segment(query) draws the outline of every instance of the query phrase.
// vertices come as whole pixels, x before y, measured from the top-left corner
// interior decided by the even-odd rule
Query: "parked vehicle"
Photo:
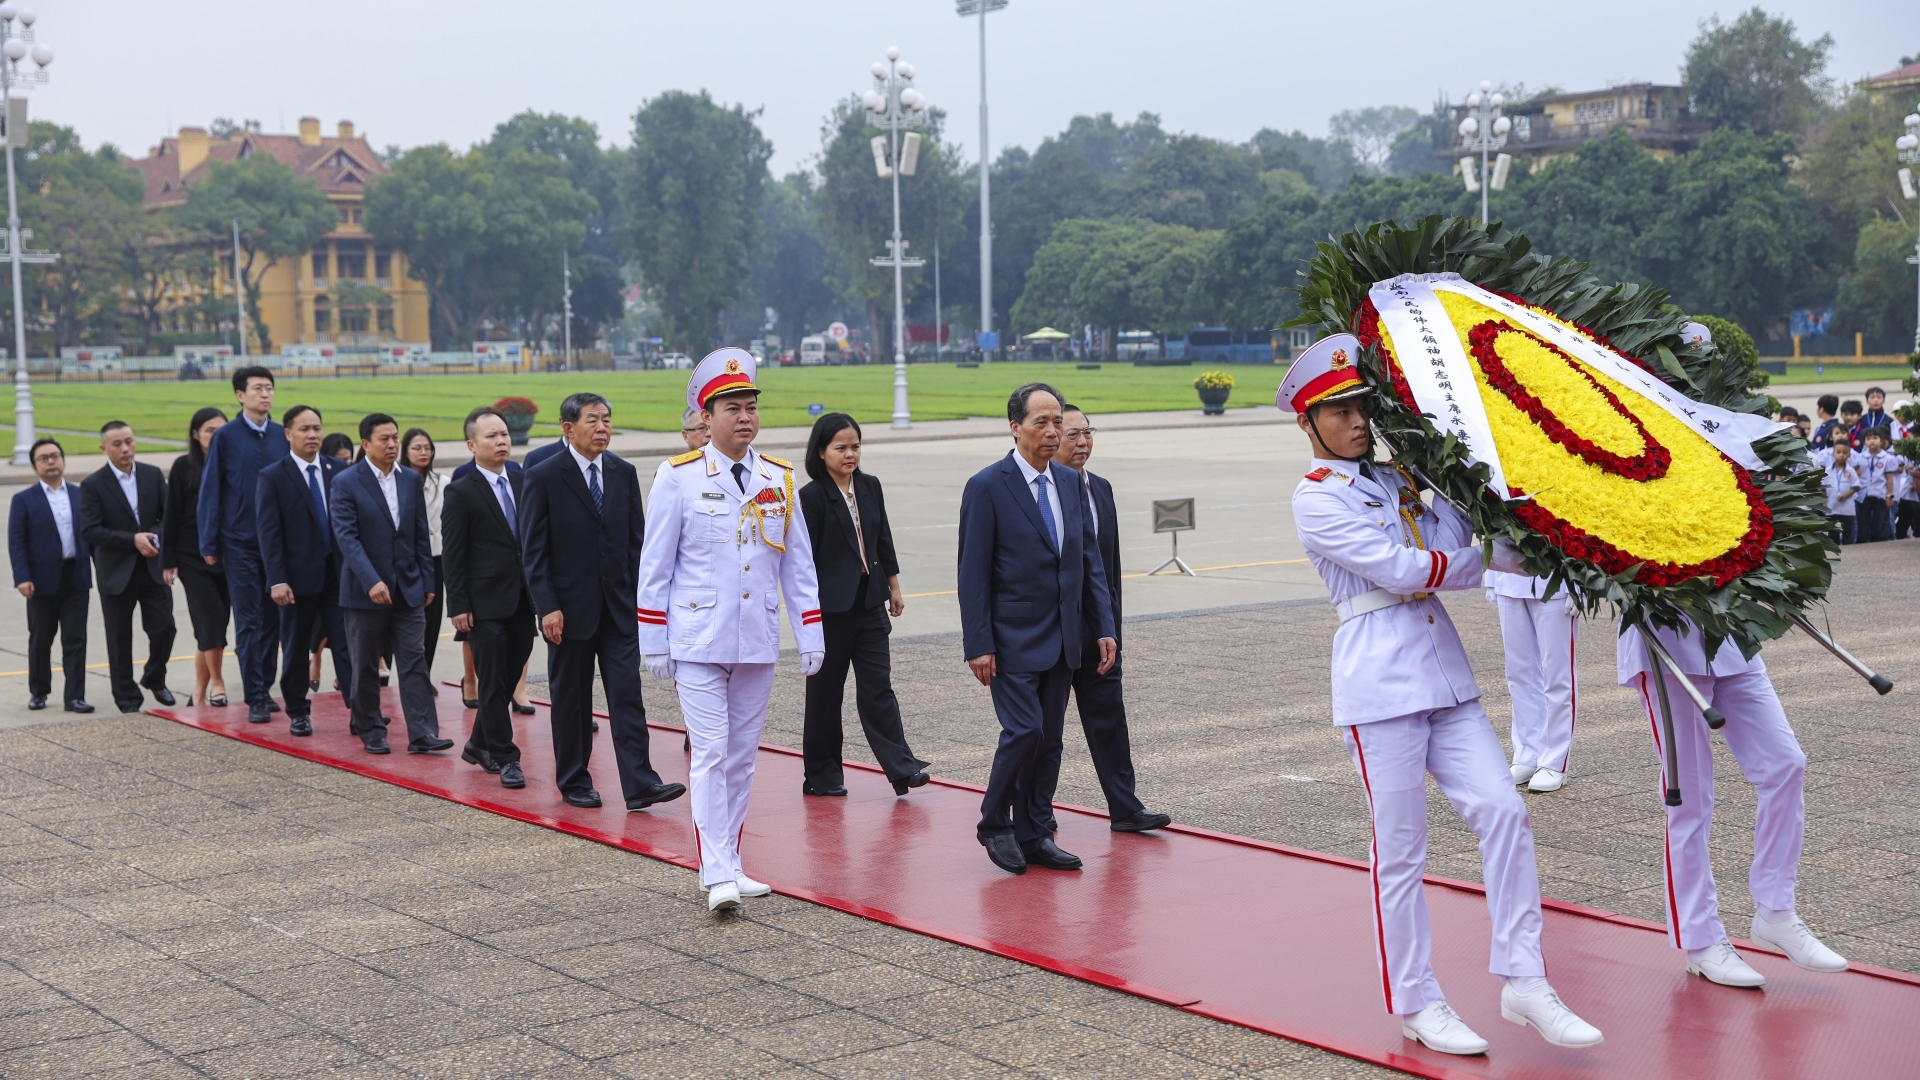
[[[687,354],[679,353],[665,353],[660,356],[660,368],[667,370],[691,370],[695,363]]]
[[[813,366],[824,365],[827,361],[828,339],[822,335],[813,335],[802,338],[800,349],[800,365],[805,366]]]
[[[1257,363],[1268,364],[1276,362],[1276,351],[1271,333],[1266,329],[1234,330],[1223,327],[1195,328],[1184,335],[1169,334],[1166,338],[1166,358],[1180,358],[1209,363]]]

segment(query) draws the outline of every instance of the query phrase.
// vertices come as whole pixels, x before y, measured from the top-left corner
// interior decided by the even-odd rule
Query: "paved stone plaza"
[[[20,709],[24,680],[12,678],[0,720],[0,1076],[636,1076],[1376,1076],[1386,1071],[781,896],[750,902],[741,918],[709,918],[692,872],[145,716],[72,719]],[[1146,802],[1190,824],[1364,859],[1366,808],[1328,716],[1327,657],[1333,622],[1299,553],[1283,508],[1295,475],[1287,432],[1268,429],[1218,435],[1233,476],[1194,472],[1201,450],[1145,433],[1101,444],[1125,505],[1197,492],[1219,546],[1195,565],[1272,562],[1185,579],[1130,580],[1126,659],[1136,764]],[[1920,751],[1920,665],[1906,613],[1920,607],[1919,544],[1904,542],[1849,549],[1831,605],[1840,638],[1898,684],[1886,700],[1798,636],[1769,647],[1767,659],[1811,760],[1800,910],[1830,944],[1854,960],[1920,972],[1920,801],[1905,763]],[[1635,697],[1613,685],[1612,626],[1589,624],[1580,644],[1580,719],[1569,787],[1530,799],[1547,895],[1657,920],[1661,818],[1646,720]],[[983,783],[997,732],[987,692],[972,681],[935,596],[894,641],[896,682],[913,745],[940,776]],[[875,452],[897,526],[913,524],[908,592],[950,590],[954,484],[1005,444],[963,442]],[[1722,745],[1716,858],[1729,927],[1744,934],[1753,800]],[[1477,593],[1450,596],[1497,727],[1507,712],[1495,610]],[[1433,873],[1477,880],[1475,845],[1444,800],[1433,798]],[[799,744],[801,684],[789,656],[778,680],[768,742]],[[1060,800],[1098,806],[1101,797],[1071,715]],[[1123,518],[1131,573],[1162,548],[1138,515]],[[670,690],[648,681],[652,718],[677,723]],[[1260,900],[1223,887],[1222,919]],[[847,752],[866,758],[855,726]]]

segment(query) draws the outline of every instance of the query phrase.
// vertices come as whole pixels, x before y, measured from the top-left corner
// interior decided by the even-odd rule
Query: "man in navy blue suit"
[[[232,384],[242,415],[220,428],[209,443],[197,512],[201,552],[207,564],[224,566],[233,610],[236,648],[250,720],[263,723],[269,713],[280,709],[271,699],[278,634],[257,539],[254,499],[259,470],[289,453],[283,428],[270,417],[276,387],[272,372],[263,366],[243,366],[234,372]]]
[[[336,476],[328,506],[342,567],[339,589],[353,666],[352,732],[360,736],[368,754],[390,754],[380,700],[378,668],[384,644],[391,642],[400,696],[409,736],[408,753],[427,753],[451,748],[452,740],[440,738],[431,682],[424,660],[425,608],[431,603],[434,584],[430,541],[421,476],[416,470],[396,468],[400,448],[397,421],[385,413],[370,413],[360,421],[363,461]]]
[[[296,405],[284,412],[282,421],[291,453],[261,468],[255,493],[257,540],[272,601],[278,606],[279,634],[284,661],[280,687],[293,736],[312,735],[307,654],[317,626],[323,626],[332,649],[336,674],[346,700],[352,701],[352,673],[344,622],[339,604],[340,556],[333,541],[328,502],[336,472],[348,467],[335,458],[318,454],[324,437],[322,414],[310,406]]]
[[[65,454],[56,439],[41,438],[31,446],[30,458],[40,482],[14,494],[10,508],[8,545],[16,588],[26,599],[29,631],[29,710],[45,709],[51,689],[51,651],[55,632],[61,637],[64,684],[63,700],[66,711],[90,714],[95,708],[84,700],[88,598],[92,583],[88,547],[80,525],[81,489],[64,481]]]
[[[1081,860],[1056,846],[1050,829],[1053,788],[1047,763],[1060,753],[1066,705],[1075,670],[1083,663],[1083,635],[1097,633],[1098,671],[1110,671],[1118,653],[1108,590],[1082,478],[1073,470],[1054,462],[1063,429],[1062,397],[1050,385],[1035,383],[1019,387],[1008,400],[1008,416],[1015,447],[1005,458],[968,479],[960,505],[958,583],[966,660],[978,680],[989,687],[1002,729],[984,800],[977,836],[995,865],[1014,874],[1023,874],[1030,863],[1061,870],[1080,869]]]

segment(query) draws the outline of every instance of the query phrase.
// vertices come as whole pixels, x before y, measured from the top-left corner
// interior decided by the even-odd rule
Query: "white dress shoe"
[[[741,873],[735,882],[739,895],[743,897],[756,897],[770,894],[772,890],[770,885],[755,880]]]
[[[1848,961],[1818,940],[1796,915],[1784,924],[1768,922],[1761,915],[1755,914],[1750,938],[1757,947],[1778,951],[1784,954],[1801,968],[1819,972],[1842,972],[1848,970]]]
[[[1517,786],[1526,784],[1529,780],[1538,770],[1537,766],[1514,764],[1510,770],[1513,784]]]
[[[1527,785],[1529,792],[1542,793],[1555,791],[1563,787],[1566,779],[1566,773],[1545,768],[1541,768],[1533,773]]]
[[[733,882],[721,882],[708,888],[708,904],[710,912],[739,907],[741,896],[740,888]]]
[[[1439,1052],[1460,1055],[1476,1055],[1486,1053],[1489,1043],[1475,1032],[1443,1001],[1438,1001],[1415,1013],[1402,1016],[1403,1037],[1418,1041],[1429,1048]]]
[[[1602,1033],[1566,1008],[1550,986],[1538,993],[1522,994],[1510,982],[1502,988],[1501,1007],[1503,1018],[1517,1024],[1534,1027],[1546,1041],[1557,1046],[1569,1048],[1583,1048],[1599,1044],[1603,1039]]]
[[[1720,985],[1745,988],[1759,988],[1764,986],[1766,978],[1745,962],[1730,941],[1724,939],[1704,950],[1689,950],[1687,970]]]

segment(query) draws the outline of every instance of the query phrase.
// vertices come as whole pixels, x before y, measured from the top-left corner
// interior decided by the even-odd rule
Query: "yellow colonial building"
[[[261,280],[261,311],[275,352],[288,347],[324,347],[342,353],[384,353],[403,343],[423,346],[430,341],[429,304],[425,286],[408,276],[405,255],[377,247],[361,224],[366,187],[389,170],[350,121],[340,121],[335,136],[323,136],[318,118],[301,118],[297,135],[275,135],[243,130],[219,137],[200,127],[185,127],[150,150],[149,155],[127,164],[145,180],[145,208],[154,214],[185,204],[188,188],[210,176],[212,166],[266,152],[284,162],[299,177],[311,179],[338,213],[338,225],[306,256],[280,259]],[[231,247],[216,245],[218,271],[212,287],[225,297],[233,297]],[[201,298],[183,283],[173,304],[181,308]],[[251,351],[262,352],[257,342],[248,341]]]

